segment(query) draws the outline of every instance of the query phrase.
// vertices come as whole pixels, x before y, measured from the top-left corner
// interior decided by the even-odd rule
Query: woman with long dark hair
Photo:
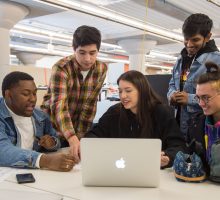
[[[158,138],[162,140],[161,167],[167,167],[172,166],[173,160],[178,151],[183,151],[185,146],[184,139],[181,135],[180,131],[175,119],[169,109],[169,108],[162,104],[156,93],[153,91],[146,78],[142,73],[133,70],[124,73],[119,77],[117,81],[119,88],[119,94],[121,102],[109,108],[100,119],[97,125],[94,126],[86,135],[86,137],[120,138]]]

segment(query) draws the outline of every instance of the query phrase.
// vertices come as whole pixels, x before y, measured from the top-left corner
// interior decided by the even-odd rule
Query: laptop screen
[[[107,138],[83,138],[80,145],[81,147],[81,158],[82,180],[83,185],[88,186],[119,186],[142,187],[157,187],[159,184],[160,166],[161,144],[161,139],[141,139]]]

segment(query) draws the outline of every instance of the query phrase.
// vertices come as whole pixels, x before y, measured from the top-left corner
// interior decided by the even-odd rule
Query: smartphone
[[[16,178],[18,183],[20,184],[25,183],[30,183],[35,182],[35,179],[32,173],[27,173],[23,174],[16,174]]]

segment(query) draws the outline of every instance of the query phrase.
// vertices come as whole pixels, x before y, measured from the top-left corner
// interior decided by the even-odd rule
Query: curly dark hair
[[[19,81],[24,80],[34,80],[34,78],[30,75],[24,72],[17,71],[13,71],[15,72],[12,72],[6,75],[3,80],[2,85],[2,94],[4,98],[5,96],[5,91],[12,88],[17,84],[18,84]]]

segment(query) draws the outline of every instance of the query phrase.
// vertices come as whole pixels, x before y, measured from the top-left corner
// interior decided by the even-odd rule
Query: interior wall
[[[34,66],[10,66],[10,70],[13,71],[20,71],[25,72],[31,75],[34,79],[35,83],[38,88],[43,86],[47,86],[48,85],[51,73],[51,69],[45,68],[38,68]],[[45,95],[46,91],[46,89],[39,89],[37,93],[37,106],[40,106],[43,100],[43,96]]]
[[[107,78],[107,82],[112,84],[116,84],[117,82],[118,77],[123,73],[124,73],[125,69],[125,65],[122,63],[109,63],[108,66]]]
[[[45,87],[48,85],[51,73],[51,69],[47,68],[43,68],[27,65],[22,65],[16,66],[12,65],[11,67],[10,65],[10,71],[20,71],[25,72],[33,76],[35,82],[37,87]],[[112,63],[108,65],[107,83],[108,82],[112,83],[116,83],[117,79],[123,72],[128,70],[123,63]],[[46,93],[46,89],[39,89],[37,93],[37,106],[41,105],[42,101],[43,101],[43,97],[45,94]],[[156,73],[160,70],[149,68],[147,70],[147,74],[151,75],[152,74],[158,74]]]

